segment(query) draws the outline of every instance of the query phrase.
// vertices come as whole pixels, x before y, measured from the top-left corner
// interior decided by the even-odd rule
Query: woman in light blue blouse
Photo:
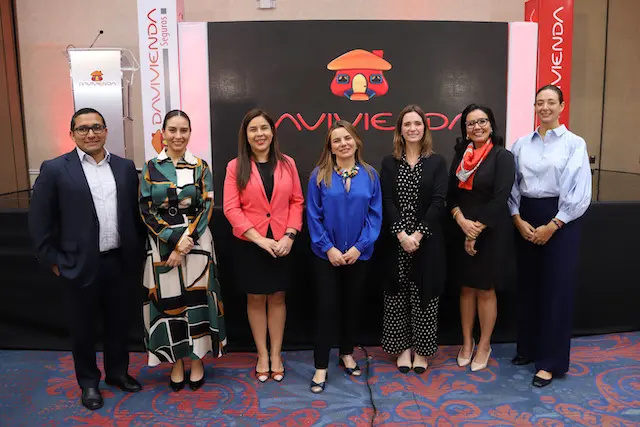
[[[325,390],[330,349],[335,332],[339,330],[340,364],[347,374],[357,376],[361,374],[361,370],[352,356],[360,311],[360,302],[368,268],[368,261],[372,255],[375,242],[379,236],[382,219],[382,202],[379,178],[375,170],[362,159],[363,142],[352,124],[341,119],[333,124],[329,130],[321,157],[310,178],[307,197],[307,217],[312,250],[314,254],[314,270],[316,278],[316,322],[314,354],[316,372],[311,382],[310,390],[316,394]]]
[[[517,354],[512,363],[518,366],[535,362],[535,373],[532,384],[537,387],[546,387],[554,377],[561,377],[568,371],[575,281],[577,271],[581,218],[590,205],[592,185],[586,142],[559,123],[559,116],[565,106],[562,92],[557,86],[549,85],[540,89],[536,95],[535,108],[541,124],[536,131],[518,139],[511,148],[516,162],[516,178],[508,203],[511,214],[520,235],[518,239],[519,324]]]

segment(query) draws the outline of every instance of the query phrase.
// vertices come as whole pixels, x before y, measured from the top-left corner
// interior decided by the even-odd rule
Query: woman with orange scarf
[[[496,122],[492,110],[487,107],[471,104],[465,108],[461,116],[461,137],[457,139],[456,152],[451,166],[448,189],[448,207],[457,225],[452,240],[450,277],[452,282],[461,288],[460,303],[463,343],[457,358],[458,365],[462,367],[469,365],[472,371],[484,369],[489,362],[491,351],[490,342],[497,315],[497,304],[496,289],[501,290],[515,279],[514,240],[513,227],[508,209],[507,202],[515,177],[515,165],[513,155],[503,147],[503,139],[497,133]],[[473,354],[477,346],[472,334],[477,311],[479,319],[481,333],[474,359]]]

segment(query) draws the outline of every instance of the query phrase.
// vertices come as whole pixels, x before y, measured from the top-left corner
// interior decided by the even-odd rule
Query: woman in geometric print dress
[[[149,242],[143,283],[148,290],[148,299],[144,304],[145,342],[148,352],[148,364],[153,367],[163,362],[173,363],[169,385],[175,392],[184,388],[185,378],[183,358],[190,357],[192,361],[188,384],[195,391],[204,384],[205,374],[202,358],[210,351],[216,357],[223,355],[226,337],[219,283],[215,275],[215,256],[212,235],[208,227],[212,211],[213,190],[212,175],[207,163],[186,150],[191,132],[190,120],[184,112],[175,109],[166,115],[163,124],[164,150],[144,166],[140,188],[140,207],[143,219],[148,228]]]

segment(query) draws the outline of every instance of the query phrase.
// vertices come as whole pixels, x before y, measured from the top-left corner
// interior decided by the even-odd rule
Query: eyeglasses
[[[95,124],[91,126],[80,126],[74,129],[74,132],[77,132],[78,134],[83,136],[88,134],[91,129],[96,135],[102,134],[105,130],[106,126],[99,124]]]
[[[465,124],[468,129],[472,129],[477,123],[481,128],[483,128],[489,124],[490,122],[488,118],[481,118],[481,119],[469,121],[465,123]]]

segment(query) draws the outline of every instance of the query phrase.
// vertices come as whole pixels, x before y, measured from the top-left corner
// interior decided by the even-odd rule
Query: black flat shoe
[[[189,379],[189,384],[190,388],[194,391],[196,391],[200,388],[205,384],[205,374],[203,371],[203,375],[202,378],[196,381],[191,381],[193,380]]]
[[[339,360],[339,366],[343,367],[345,371],[348,375],[356,376],[360,376],[361,374],[361,370],[357,363],[355,367],[354,368],[350,368],[346,367],[346,366],[343,359],[341,357]]]
[[[81,400],[83,406],[90,410],[97,410],[103,406],[103,399],[99,390],[97,387],[90,387],[82,389],[82,393]]]
[[[406,374],[412,369],[411,367],[407,366],[397,366],[398,369],[401,373]]]
[[[414,366],[413,370],[414,370],[415,373],[420,375],[425,373],[427,368],[426,368],[422,366]]]
[[[534,376],[532,381],[532,385],[536,387],[541,388],[545,387],[551,384],[553,379],[554,378],[548,379],[544,379],[535,375]]]
[[[310,386],[310,391],[313,393],[318,394],[324,392],[328,378],[328,372],[325,378],[325,381],[318,383],[314,382],[312,378]]]
[[[174,382],[174,381],[170,379],[169,385],[171,389],[175,392],[178,392],[183,389],[185,385],[185,381],[184,379],[180,382]]]
[[[533,360],[525,358],[524,357],[520,355],[516,355],[511,361],[512,364],[517,366],[526,365],[534,362],[533,361]]]
[[[126,392],[137,392],[143,389],[142,388],[141,384],[131,376],[126,374],[118,378],[113,379],[105,378],[105,383],[111,386],[115,386]]]

